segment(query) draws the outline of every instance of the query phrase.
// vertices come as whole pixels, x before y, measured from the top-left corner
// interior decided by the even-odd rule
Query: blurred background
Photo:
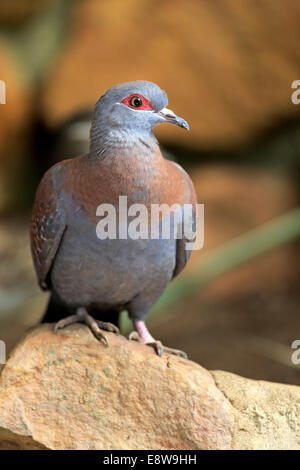
[[[148,320],[154,335],[168,345],[185,350],[191,359],[210,369],[222,369],[252,378],[299,384],[300,365],[292,364],[292,342],[300,337],[300,243],[300,106],[292,103],[292,82],[300,78],[300,2],[293,0],[187,0],[12,0],[0,3],[0,79],[6,83],[6,104],[0,104],[0,336],[5,341],[9,352],[27,329],[38,322],[43,313],[48,297],[38,289],[30,255],[28,231],[30,212],[37,185],[44,171],[56,161],[86,152],[92,108],[100,95],[116,83],[139,79],[153,81],[168,92],[170,108],[189,122],[192,131],[188,134],[172,126],[161,126],[156,133],[166,153],[188,170],[195,184],[199,203],[205,203],[205,246],[201,251],[193,253],[188,267],[166,292]],[[129,329],[126,314],[122,318],[123,332]]]

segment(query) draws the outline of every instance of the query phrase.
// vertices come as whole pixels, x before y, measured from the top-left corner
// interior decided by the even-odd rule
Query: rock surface
[[[0,394],[0,449],[16,448],[85,449],[210,449],[299,448],[298,436],[300,391],[298,387],[254,381],[223,372],[210,373],[197,364],[168,355],[158,358],[150,348],[108,333],[110,344],[108,348],[98,342],[84,325],[74,325],[54,335],[52,325],[43,325],[29,332],[12,354],[1,375]]]
[[[232,440],[232,447],[235,449],[264,449],[268,450],[289,449],[300,449],[300,387],[269,382],[247,379],[227,372],[219,371],[214,371],[212,374],[218,387],[232,404],[236,411],[236,423]]]
[[[211,375],[200,366],[188,361],[167,356],[160,358],[148,347],[108,334],[110,343],[109,349],[99,343],[85,326],[75,325],[54,335],[52,325],[45,325],[30,332],[14,351],[1,375],[0,400],[0,429],[13,433],[19,443],[20,437],[31,437],[35,446],[39,444],[52,449],[224,449],[230,448],[233,419],[233,408],[217,388]],[[13,446],[11,434],[5,436],[5,442]]]

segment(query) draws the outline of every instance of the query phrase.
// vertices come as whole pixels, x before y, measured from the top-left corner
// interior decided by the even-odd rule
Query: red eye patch
[[[124,99],[123,101],[122,99],[122,103],[133,109],[138,110],[154,110],[149,100],[148,100],[144,97],[142,95],[136,94],[132,94]]]

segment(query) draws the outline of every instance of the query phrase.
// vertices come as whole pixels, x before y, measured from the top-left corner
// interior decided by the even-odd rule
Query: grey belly
[[[95,227],[85,225],[84,227],[67,227],[54,261],[51,272],[52,289],[61,301],[71,306],[87,306],[93,304],[97,304],[105,306],[124,306],[137,296],[147,292],[147,297],[152,292],[155,299],[157,291],[161,293],[171,279],[175,265],[176,249],[176,240],[134,240],[130,239],[124,240],[97,239]]]

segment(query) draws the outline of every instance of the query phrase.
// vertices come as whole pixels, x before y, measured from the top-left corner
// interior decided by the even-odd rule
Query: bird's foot
[[[183,351],[167,347],[163,345],[160,341],[156,340],[149,342],[147,342],[143,343],[140,338],[137,332],[133,330],[127,339],[137,341],[147,345],[153,348],[157,354],[157,355],[161,357],[163,353],[166,353],[178,356],[183,358],[188,359],[188,358],[187,354]]]
[[[107,322],[103,322],[99,320],[95,320],[92,316],[87,313],[86,309],[82,308],[78,308],[76,314],[67,317],[57,322],[55,326],[55,332],[72,324],[79,322],[86,324],[90,329],[94,335],[98,340],[108,346],[108,340],[101,330],[102,329],[113,332],[119,335],[119,330],[116,326],[112,324]]]
[[[188,358],[187,354],[183,351],[165,346],[159,341],[157,339],[156,341],[148,343],[145,343],[149,346],[154,347],[152,348],[156,351],[157,355],[161,357],[163,353],[165,353],[175,355],[179,357],[181,357],[185,359],[189,359]]]
[[[72,315],[64,318],[60,320],[55,324],[54,329],[55,333],[60,329],[64,328],[74,323],[82,321],[81,320],[81,318],[76,314],[77,315]]]
[[[95,320],[99,327],[103,330],[105,330],[117,334],[115,335],[119,335],[120,333],[120,331],[118,327],[113,324],[109,322],[104,322],[100,320]]]

